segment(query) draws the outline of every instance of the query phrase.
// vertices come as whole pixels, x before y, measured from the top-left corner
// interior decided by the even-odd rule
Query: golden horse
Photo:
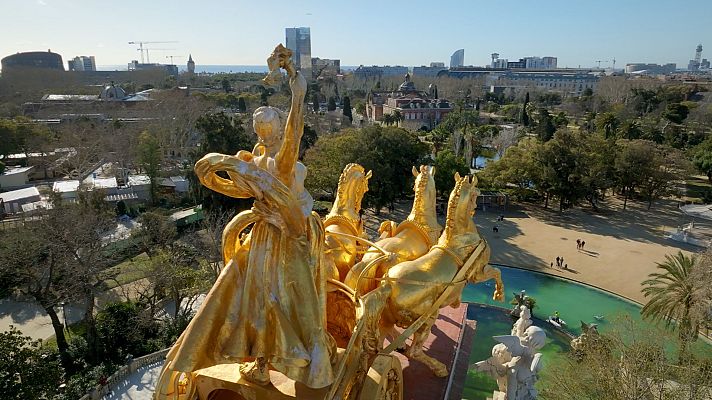
[[[422,347],[441,308],[447,305],[459,306],[461,293],[467,282],[476,283],[494,279],[496,283],[493,299],[503,301],[504,288],[500,271],[488,265],[491,250],[485,240],[479,236],[473,217],[478,191],[476,177],[469,179],[455,174],[456,184],[449,198],[446,225],[437,243],[423,256],[415,260],[403,262],[391,267],[382,279],[381,286],[364,297],[365,308],[364,313],[368,318],[364,339],[364,347],[373,354],[379,352],[388,353],[403,343],[397,340],[385,350],[381,349],[384,337],[392,332],[394,325],[407,329],[402,336],[406,337],[413,333],[412,343],[405,351],[406,357],[425,363],[439,378],[448,375],[446,366],[425,354]]]
[[[361,204],[364,195],[368,190],[368,181],[373,174],[369,170],[367,174],[361,165],[354,163],[349,163],[344,169],[339,179],[337,194],[332,209],[324,220],[326,239],[325,252],[328,260],[332,261],[335,268],[332,272],[332,277],[340,281],[344,279],[347,273],[358,260],[358,245],[356,237],[364,237],[363,226],[360,216]],[[343,236],[343,234],[349,235],[354,237]]]
[[[377,248],[371,247],[364,255],[360,262],[353,266],[346,277],[345,283],[360,294],[364,294],[374,289],[379,285],[377,279],[383,276],[389,268],[400,262],[413,260],[427,253],[430,248],[437,240],[443,228],[437,223],[436,206],[436,191],[434,177],[435,169],[431,166],[422,165],[418,171],[414,166],[412,172],[415,177],[413,207],[407,219],[397,225],[391,221],[384,221],[380,226],[381,240],[375,243],[381,248],[392,254],[390,258],[383,258]],[[374,265],[369,265],[380,256],[381,259]]]

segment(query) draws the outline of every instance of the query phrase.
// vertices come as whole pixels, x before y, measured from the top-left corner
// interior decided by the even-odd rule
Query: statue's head
[[[520,318],[526,319],[530,319],[531,315],[530,311],[528,307],[524,305],[523,305],[521,306],[520,307]]]
[[[253,128],[259,139],[259,141],[269,147],[273,146],[279,143],[282,139],[281,130],[281,124],[279,112],[275,108],[268,106],[263,106],[256,109],[253,114]]]
[[[546,341],[546,334],[544,330],[536,326],[531,326],[524,331],[524,337],[522,340],[523,345],[530,348],[534,350],[539,350],[545,345]]]
[[[505,344],[501,343],[497,343],[492,349],[492,358],[498,362],[498,363],[502,364],[511,360],[512,356]]]

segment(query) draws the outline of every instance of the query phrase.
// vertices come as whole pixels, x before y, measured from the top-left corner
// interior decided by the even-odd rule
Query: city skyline
[[[134,0],[123,1],[121,8],[111,13],[102,5],[86,0],[8,0],[0,22],[0,57],[26,51],[44,51],[49,49],[62,55],[64,62],[80,55],[95,56],[97,65],[124,65],[140,56],[130,41],[178,41],[154,46],[173,50],[156,50],[151,53],[151,62],[169,63],[168,56],[174,56],[174,63],[184,65],[191,53],[197,65],[261,65],[265,63],[264,49],[285,42],[285,28],[305,26],[311,28],[312,57],[340,59],[342,65],[427,65],[431,62],[448,62],[453,51],[463,48],[467,54],[465,65],[488,65],[493,52],[499,53],[501,58],[514,60],[527,56],[555,56],[560,67],[578,67],[611,66],[614,57],[618,69],[628,63],[676,63],[679,68],[685,68],[699,43],[704,46],[703,57],[712,59],[712,26],[704,23],[703,15],[712,15],[712,3],[694,0],[681,7],[675,2],[649,1],[643,6],[604,0],[595,7],[563,1],[548,1],[544,4],[522,3],[505,8],[493,2],[476,2],[433,6],[433,2],[377,3],[378,7],[359,6],[343,10],[314,1],[307,1],[296,4],[279,1],[267,8],[248,1],[216,1],[196,7],[194,3],[158,1],[147,4]],[[406,34],[408,26],[413,29],[412,34]],[[79,26],[70,21],[83,21]]]

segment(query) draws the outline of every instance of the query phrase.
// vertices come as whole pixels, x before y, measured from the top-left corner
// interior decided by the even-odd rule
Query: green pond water
[[[466,286],[462,295],[463,302],[470,303],[468,309],[468,318],[476,320],[477,324],[469,360],[470,364],[490,357],[492,348],[496,343],[491,336],[510,334],[513,322],[507,311],[496,307],[513,308],[510,302],[522,289],[537,302],[533,311],[534,324],[544,329],[547,334],[547,344],[539,351],[543,353],[544,369],[549,365],[554,365],[568,352],[570,340],[568,336],[544,321],[556,311],[560,312],[560,317],[568,323],[566,330],[573,335],[580,335],[580,321],[598,324],[599,331],[606,332],[620,317],[628,317],[645,325],[640,314],[640,305],[609,292],[569,280],[528,270],[496,265],[501,271],[505,289],[506,298],[504,302],[492,301],[494,282],[489,282]],[[467,376],[462,399],[475,400],[487,399],[497,387],[496,382],[491,377],[469,370]],[[692,347],[698,349],[698,354],[712,355],[710,351],[710,342],[706,340],[698,340]],[[593,316],[603,317],[598,319]]]
[[[560,312],[560,317],[568,323],[567,330],[575,335],[580,334],[580,321],[598,324],[599,331],[605,331],[610,324],[619,316],[629,316],[636,322],[641,321],[639,305],[607,292],[568,280],[527,270],[507,267],[496,265],[501,271],[504,284],[506,298],[504,302],[498,302],[491,300],[494,287],[493,281],[465,287],[462,296],[464,302],[479,303],[511,308],[510,301],[522,290],[526,290],[526,294],[534,298],[536,302],[533,312],[534,316],[544,320],[556,311]],[[598,321],[594,316],[604,317]]]

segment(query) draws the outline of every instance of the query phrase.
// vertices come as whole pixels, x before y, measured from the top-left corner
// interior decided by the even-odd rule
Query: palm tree
[[[644,318],[648,318],[654,321],[665,321],[666,328],[677,328],[680,341],[680,359],[687,353],[687,345],[697,338],[698,332],[704,321],[704,314],[698,311],[705,309],[704,283],[694,278],[694,269],[702,267],[697,255],[687,256],[680,251],[675,255],[666,255],[666,262],[657,264],[658,269],[663,271],[649,274],[649,278],[642,283],[645,287],[641,290],[645,297],[650,298],[641,311]]]

